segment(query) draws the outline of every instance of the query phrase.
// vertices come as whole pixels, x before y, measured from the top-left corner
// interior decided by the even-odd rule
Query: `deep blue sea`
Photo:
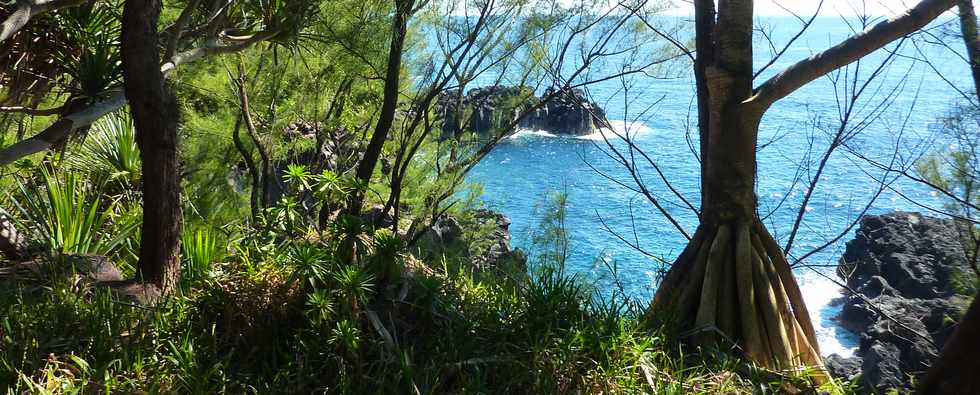
[[[604,142],[599,134],[580,138],[558,137],[544,131],[520,131],[497,147],[470,175],[468,180],[482,184],[485,204],[511,217],[515,246],[527,248],[540,221],[542,208],[550,193],[563,190],[568,196],[567,228],[573,244],[568,269],[596,281],[601,290],[613,287],[606,265],[614,262],[629,296],[646,301],[653,295],[655,261],[626,245],[602,225],[670,262],[683,249],[686,239],[643,197],[617,183],[633,183],[624,169],[602,152]],[[841,149],[832,156],[808,206],[792,255],[798,257],[840,234],[869,201],[885,174],[858,157],[854,152],[884,162],[907,163],[926,151],[946,144],[938,134],[941,119],[963,98],[929,66],[912,58],[927,58],[952,83],[965,91],[971,91],[967,65],[955,52],[924,42],[927,37],[919,36],[918,48],[907,40],[898,51],[902,56],[865,90],[855,118],[865,124],[862,131],[847,144],[855,152]],[[758,192],[760,214],[782,244],[802,203],[803,194],[819,156],[829,143],[828,133],[838,126],[838,100],[846,95],[843,81],[857,73],[861,84],[888,54],[880,50],[838,76],[837,91],[831,78],[818,79],[774,105],[763,118],[760,134]],[[698,207],[699,166],[685,134],[696,122],[693,80],[687,67],[676,79],[635,78],[624,96],[621,80],[590,85],[587,92],[606,109],[615,129],[635,136],[636,144],[650,156],[685,197]],[[836,278],[833,267],[856,229],[851,229],[837,244],[804,260],[810,267],[795,269],[818,330],[823,354],[852,352],[858,340],[835,324],[833,318],[840,309],[830,303],[842,291],[827,278]],[[853,32],[841,17],[820,17],[783,57],[758,78],[759,82],[792,64],[834,44]],[[927,188],[899,177],[871,206],[870,214],[901,210],[923,211],[919,204],[941,207],[942,202]],[[691,233],[696,227],[696,217],[673,197],[650,166],[640,166],[649,190],[664,201],[666,208]],[[768,26],[777,48],[787,42],[801,25],[793,17],[760,18],[758,26]],[[757,68],[765,64],[772,56],[761,34],[755,49]],[[883,100],[891,102],[887,109],[865,120]],[[950,36],[951,47],[961,51],[962,44]]]

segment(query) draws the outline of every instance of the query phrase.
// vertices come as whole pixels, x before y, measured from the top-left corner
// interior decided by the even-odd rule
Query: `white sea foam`
[[[614,140],[619,138],[617,136],[624,136],[628,135],[631,137],[650,133],[654,131],[641,122],[626,121],[620,120],[608,120],[610,128],[600,128],[595,132],[589,135],[577,136],[573,138],[584,140],[592,140],[601,141],[605,138]]]
[[[613,140],[618,139],[617,135],[622,136],[628,135],[632,137],[652,132],[654,130],[639,122],[631,122],[619,120],[609,120],[610,128],[598,128],[596,132],[588,135],[575,136],[559,134],[544,130],[526,129],[519,129],[507,137],[510,139],[518,139],[530,137],[545,138],[569,138],[583,140],[590,140],[601,141],[605,137]]]
[[[541,130],[524,129],[520,129],[507,137],[510,139],[518,139],[526,137],[548,137],[550,138],[559,137],[559,136],[547,131]]]
[[[835,317],[840,313],[841,305],[831,305],[833,300],[842,296],[841,289],[832,281],[815,273],[808,269],[796,276],[803,291],[803,298],[811,317],[817,337],[821,353],[825,356],[836,354],[846,357],[852,356],[857,349],[858,337],[854,334],[844,329],[835,321]]]

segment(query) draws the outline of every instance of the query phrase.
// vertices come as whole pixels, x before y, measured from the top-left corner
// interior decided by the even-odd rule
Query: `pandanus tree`
[[[694,67],[697,90],[701,169],[701,205],[699,226],[664,278],[652,302],[651,311],[673,309],[682,328],[700,334],[693,337],[699,345],[734,343],[747,358],[762,366],[771,368],[822,367],[816,335],[799,288],[786,257],[757,214],[756,178],[757,174],[756,146],[759,127],[765,113],[775,103],[810,82],[859,59],[925,26],[954,5],[955,0],[923,0],[904,12],[852,36],[824,51],[798,62],[758,85],[753,84],[760,71],[753,68],[753,0],[695,0],[696,57]]]

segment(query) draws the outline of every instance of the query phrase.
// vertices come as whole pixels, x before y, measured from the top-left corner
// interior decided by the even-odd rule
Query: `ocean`
[[[596,283],[601,291],[614,287],[607,267],[614,264],[627,294],[637,300],[648,301],[655,291],[655,260],[625,244],[619,237],[636,242],[647,252],[671,262],[685,245],[685,239],[644,197],[620,185],[633,183],[625,169],[604,153],[603,136],[559,137],[549,131],[519,131],[494,149],[470,174],[467,180],[482,184],[484,204],[512,218],[513,246],[528,249],[550,193],[567,192],[567,229],[573,242],[567,270]],[[961,90],[972,91],[967,64],[954,51],[924,42],[928,37],[919,35],[918,49],[910,40],[903,43],[893,64],[882,72],[855,107],[861,127],[845,149],[840,149],[831,156],[811,199],[791,255],[797,257],[843,233],[875,193],[884,174],[860,156],[886,163],[911,163],[917,156],[946,144],[939,133],[942,120],[963,97],[938,75],[937,71]],[[839,122],[838,99],[845,99],[854,89],[843,90],[847,77],[870,75],[889,54],[881,49],[837,77],[837,83],[827,77],[816,80],[775,104],[767,113],[761,124],[758,178],[759,213],[779,241],[784,244],[818,160]],[[685,76],[673,79],[635,78],[627,95],[618,80],[588,86],[588,94],[605,109],[613,127],[621,133],[628,132],[686,198],[698,207],[699,170],[686,131],[691,129],[696,147],[694,84],[689,68],[680,70]],[[822,353],[850,355],[857,347],[857,338],[834,322],[840,307],[832,303],[843,291],[831,281],[846,241],[852,239],[856,226],[825,250],[808,257],[795,271],[818,333]],[[756,80],[761,81],[790,65],[828,47],[853,33],[854,18],[818,17],[808,31],[775,63]],[[920,205],[942,207],[942,202],[933,190],[893,174],[886,175],[893,182],[867,210],[871,215],[896,210],[925,211]],[[696,216],[672,195],[650,166],[639,167],[649,189],[664,202],[665,208],[691,233],[697,226]],[[758,26],[766,26],[778,49],[796,33],[800,23],[792,17],[759,18]],[[760,33],[755,46],[757,68],[767,63],[772,55]],[[952,48],[962,52],[962,44],[954,36],[945,38]],[[944,24],[955,31],[955,21],[945,19],[931,25],[934,29]],[[932,60],[932,67],[913,58]],[[891,103],[880,111],[882,102]]]

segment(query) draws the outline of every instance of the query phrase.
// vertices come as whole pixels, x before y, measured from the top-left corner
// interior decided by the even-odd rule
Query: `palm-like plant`
[[[312,323],[319,326],[324,326],[333,319],[335,311],[334,300],[330,293],[323,290],[316,290],[308,295],[307,306],[307,312]]]
[[[240,26],[262,26],[264,30],[277,32],[278,34],[269,41],[286,48],[295,48],[304,37],[301,31],[319,10],[320,2],[308,0],[252,0],[241,2],[234,2],[241,8],[236,11],[228,14],[240,17],[234,23]]]
[[[318,199],[330,202],[339,201],[346,197],[351,191],[350,187],[341,176],[329,170],[325,170],[315,177],[316,183],[316,187],[315,192]]]
[[[294,186],[301,191],[307,190],[311,190],[311,183],[314,179],[313,174],[309,172],[305,165],[288,164],[283,178],[287,185]]]
[[[290,278],[290,282],[298,281],[305,278],[309,286],[315,287],[317,283],[322,283],[327,279],[329,267],[328,268],[329,256],[321,249],[314,245],[305,244],[295,245],[289,250],[287,264],[293,268],[293,272]]]
[[[0,43],[0,84],[3,88],[0,92],[0,105],[25,105],[32,106],[42,102],[57,84],[64,72],[64,65],[59,62],[52,62],[50,55],[71,46],[71,42],[53,15],[41,15],[34,18],[12,38]],[[10,15],[16,6],[13,2],[0,2],[0,15]]]
[[[351,263],[360,262],[365,255],[369,252],[372,246],[370,239],[366,233],[367,229],[362,219],[351,215],[340,215],[337,219],[330,223],[328,227],[328,232],[335,242],[337,250],[337,256],[347,263]]]
[[[302,223],[303,216],[301,210],[301,206],[297,200],[291,196],[284,196],[276,206],[270,208],[265,211],[265,220],[271,229],[287,234],[295,234],[297,225]]]
[[[141,169],[141,162],[139,150],[135,139],[134,130],[131,117],[126,112],[117,112],[101,119],[94,124],[92,130],[80,150],[68,158],[68,163],[72,168],[89,174],[91,179],[104,180],[117,180],[122,183],[124,188],[132,188],[138,185]]]
[[[334,272],[333,277],[336,286],[335,290],[341,301],[343,307],[350,317],[356,317],[359,313],[362,307],[368,303],[374,288],[374,276],[369,273],[361,267],[354,265],[344,265]]]
[[[381,229],[374,232],[373,241],[373,246],[374,252],[370,259],[369,267],[377,274],[380,283],[385,284],[396,279],[403,267],[403,253],[406,247],[403,239],[388,229]]]
[[[79,179],[77,175],[69,172],[61,176],[52,175],[42,168],[41,177],[44,183],[43,187],[19,181],[20,198],[12,199],[22,215],[30,221],[29,228],[33,230],[37,239],[41,240],[51,254],[77,253],[88,254],[106,254],[114,250],[135,232],[137,221],[116,221],[121,225],[114,236],[105,235],[111,230],[111,220],[116,209],[116,203],[112,202],[103,207],[101,191],[93,189],[91,185]]]
[[[193,232],[185,232],[182,236],[182,257],[184,266],[182,270],[182,280],[189,284],[207,279],[212,271],[213,263],[220,259],[220,250],[217,244],[217,238],[214,232],[204,227]]]
[[[360,343],[360,332],[355,323],[349,320],[338,321],[335,327],[331,332],[331,336],[328,338],[328,342],[342,349],[347,354],[350,356],[356,355],[356,353]]]
[[[72,97],[91,102],[105,97],[111,89],[117,88],[122,79],[121,58],[119,51],[119,40],[121,29],[119,7],[103,2],[97,2],[89,5],[65,9],[56,15],[57,24],[64,32],[68,45],[62,46],[52,54],[54,60],[62,64],[66,75],[60,87]]]

